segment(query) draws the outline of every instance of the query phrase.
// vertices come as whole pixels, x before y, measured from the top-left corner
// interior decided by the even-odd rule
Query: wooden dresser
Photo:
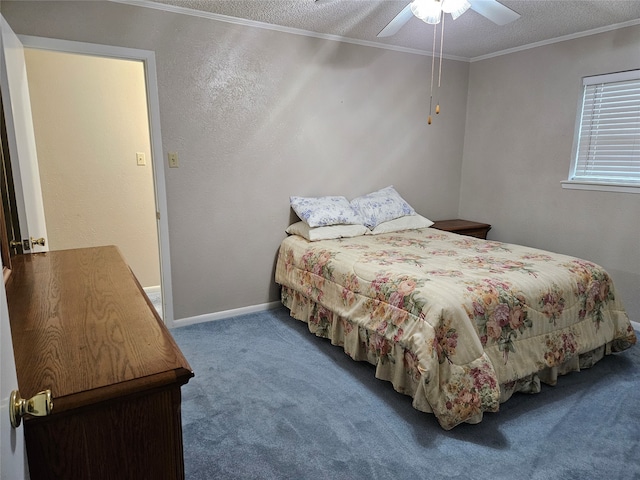
[[[460,234],[479,238],[486,239],[488,232],[492,226],[488,224],[459,219],[452,219],[450,220],[435,221],[431,228],[434,228]]]
[[[20,396],[26,399],[45,389],[51,389],[54,408],[48,417],[24,417],[23,422],[31,479],[183,479],[184,473],[181,417],[181,388],[193,375],[192,370],[116,247],[111,246],[14,256],[12,274],[6,286]]]

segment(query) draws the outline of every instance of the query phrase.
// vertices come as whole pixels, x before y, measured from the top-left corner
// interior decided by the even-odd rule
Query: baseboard
[[[148,295],[161,293],[161,286],[159,285],[155,285],[157,286],[153,286],[145,287],[143,288],[144,292]]]
[[[280,301],[275,301],[273,302],[267,303],[235,309],[218,312],[180,319],[174,320],[171,328],[176,328],[189,325],[219,320],[254,313],[265,311],[280,307],[282,305]]]
[[[640,323],[633,321],[631,321],[631,323],[633,327],[636,331],[640,331]]]

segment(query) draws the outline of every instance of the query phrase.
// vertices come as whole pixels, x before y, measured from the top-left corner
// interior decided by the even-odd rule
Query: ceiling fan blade
[[[413,16],[409,3],[405,8],[384,27],[379,33],[376,37],[386,37],[391,36],[398,32]]]
[[[520,14],[519,14],[495,0],[468,0],[471,5],[471,9],[484,16],[493,22],[498,25],[504,25],[520,18]]]

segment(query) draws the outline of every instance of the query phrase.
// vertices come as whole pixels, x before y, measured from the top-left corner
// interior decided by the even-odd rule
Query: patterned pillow
[[[364,223],[368,228],[373,229],[379,224],[397,218],[408,215],[414,215],[415,211],[397,192],[392,185],[382,189],[354,199],[351,202],[351,206],[358,212]]]
[[[303,197],[293,196],[289,198],[291,206],[300,219],[306,223],[311,227],[317,227],[340,224],[362,224],[362,221],[357,212],[352,207],[346,197],[342,196],[308,197]]]

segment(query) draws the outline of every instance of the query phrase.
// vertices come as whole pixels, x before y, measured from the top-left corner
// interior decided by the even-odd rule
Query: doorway
[[[12,239],[21,239],[18,217],[16,207],[15,192],[13,186],[13,171],[12,173],[3,102],[0,94],[0,134],[1,138],[0,161],[0,202],[2,205],[0,231],[0,257],[2,261],[3,273],[3,277],[5,281],[11,268],[11,258],[15,253],[22,252],[22,247],[21,242],[17,242]]]
[[[168,249],[168,228],[166,224],[166,202],[162,156],[153,154],[161,151],[154,52],[32,37],[21,37],[24,47],[49,244],[50,250],[55,250],[113,244],[118,246],[150,298],[158,297],[158,309],[168,327],[173,324]]]
[[[138,60],[128,60],[37,49],[24,48],[25,56],[48,240],[49,250],[61,250],[108,245],[117,245],[144,289],[160,289],[160,264],[155,212],[155,201],[151,159],[149,126],[143,63]]]

